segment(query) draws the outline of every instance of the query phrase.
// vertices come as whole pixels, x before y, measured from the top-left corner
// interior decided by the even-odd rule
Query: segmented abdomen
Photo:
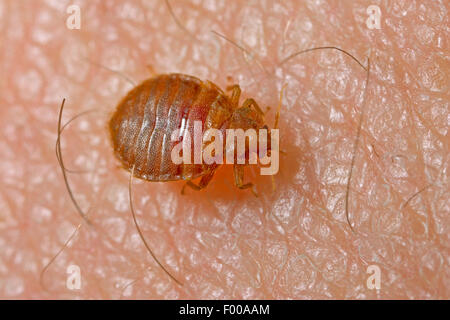
[[[119,104],[109,123],[111,136],[115,153],[126,169],[130,170],[134,166],[134,176],[152,181],[164,181],[184,179],[189,180],[207,173],[216,166],[197,164],[174,164],[171,158],[172,149],[178,142],[171,142],[172,131],[180,128],[180,141],[188,134],[194,140],[194,121],[201,121],[203,131],[210,128],[225,129],[232,113],[232,107],[228,99],[222,91],[209,82],[203,82],[195,77],[179,74],[167,74],[146,80],[131,90]],[[193,157],[194,151],[192,146],[191,151]]]

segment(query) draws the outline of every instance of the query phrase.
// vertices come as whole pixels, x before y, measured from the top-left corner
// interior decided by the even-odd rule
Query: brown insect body
[[[253,99],[247,99],[241,108],[238,108],[240,89],[237,85],[230,87],[231,95],[227,96],[224,92],[210,81],[205,82],[195,77],[182,74],[164,74],[144,81],[129,92],[119,104],[109,123],[110,132],[116,156],[127,170],[134,168],[134,176],[151,181],[187,180],[189,185],[197,190],[207,186],[219,164],[175,164],[171,158],[171,151],[179,141],[171,141],[171,135],[176,129],[180,129],[180,140],[184,139],[187,134],[194,138],[194,121],[200,121],[202,125],[202,133],[211,128],[222,130],[224,138],[226,128],[241,128],[245,130],[251,127],[257,129],[264,126],[263,114]],[[236,185],[241,188],[249,188],[251,184],[243,185],[243,171],[242,166],[235,166],[235,175]],[[190,180],[203,176],[199,186],[194,185]]]

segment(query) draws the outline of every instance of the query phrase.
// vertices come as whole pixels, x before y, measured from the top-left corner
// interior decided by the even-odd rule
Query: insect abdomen
[[[126,169],[130,170],[135,165],[134,173],[137,177],[152,181],[187,180],[203,175],[214,167],[198,164],[174,164],[171,158],[171,153],[174,146],[189,134],[193,141],[194,121],[201,121],[203,131],[212,128],[223,128],[231,116],[232,109],[226,96],[217,88],[194,77],[180,74],[169,74],[159,76],[145,81],[130,91],[127,95],[119,104],[109,123],[115,153]],[[180,129],[180,141],[171,142],[171,136],[176,129]],[[193,147],[190,153],[193,157]]]

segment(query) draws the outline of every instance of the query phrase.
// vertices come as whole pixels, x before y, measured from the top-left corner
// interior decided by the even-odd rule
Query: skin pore
[[[8,0],[0,2],[0,91],[0,134],[2,174],[0,178],[0,298],[113,299],[326,299],[449,298],[450,194],[448,185],[449,147],[448,129],[449,89],[448,5],[443,1],[266,1],[170,1],[175,20],[164,1],[78,1],[81,11],[81,29],[73,30],[66,28],[67,8],[72,2],[42,0],[30,2]],[[271,105],[265,121],[272,127],[281,87],[286,84],[280,120],[280,170],[275,177],[276,190],[272,190],[271,177],[259,176],[259,167],[246,168],[244,182],[255,182],[259,198],[234,186],[232,166],[222,166],[206,190],[198,192],[188,189],[183,197],[180,193],[183,182],[155,183],[133,180],[133,204],[141,230],[157,258],[184,286],[173,282],[149,255],[134,226],[130,210],[128,192],[129,173],[120,168],[110,145],[106,124],[117,103],[134,85],[156,73],[183,72],[222,86],[238,83],[243,91],[241,99],[253,97],[264,110]],[[61,135],[61,149],[73,193],[82,210],[88,212],[92,227],[84,223],[69,198],[55,153],[58,113],[62,98],[67,98],[62,123],[87,110],[95,110],[72,121]],[[348,56],[333,50],[308,52],[279,65],[283,59],[300,50],[329,44],[351,52],[365,67],[370,56],[370,80],[364,99],[367,72]],[[354,231],[347,224],[345,205],[347,183],[361,111],[365,111],[354,161],[347,212]],[[381,29],[368,29],[366,7],[377,3],[381,10]],[[367,284],[369,266],[377,266],[381,273],[381,289],[372,291]],[[82,288],[72,291],[67,285],[69,266],[79,267]],[[234,41],[240,48],[210,31],[214,30]],[[54,259],[70,238],[70,244]]]

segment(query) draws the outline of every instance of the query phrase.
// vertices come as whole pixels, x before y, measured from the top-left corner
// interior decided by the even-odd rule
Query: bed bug
[[[174,73],[158,75],[144,81],[135,87],[121,100],[109,121],[109,129],[115,155],[126,170],[130,171],[129,189],[130,207],[135,225],[140,237],[151,255],[160,267],[178,284],[182,284],[160,263],[147,243],[137,222],[132,202],[132,176],[149,181],[164,181],[186,180],[182,193],[187,185],[197,191],[207,187],[219,166],[217,163],[209,164],[174,163],[170,155],[175,143],[171,138],[172,131],[182,129],[181,139],[185,138],[184,134],[192,136],[194,129],[193,122],[201,121],[203,132],[211,128],[219,130],[224,133],[229,128],[246,130],[250,129],[259,130],[268,128],[264,119],[264,113],[253,98],[247,99],[239,106],[241,91],[239,84],[226,87],[227,94],[211,81],[203,81],[195,77],[183,74]],[[251,188],[256,197],[252,183],[244,183],[244,165],[234,163],[234,180],[237,187],[241,189]],[[341,49],[333,47],[318,47],[297,52],[282,61],[282,64],[298,55],[315,50],[335,49],[348,55],[366,69],[356,58]],[[275,117],[274,129],[277,129],[283,90],[281,90],[278,106]],[[270,137],[264,149],[266,155],[270,154],[274,146]],[[249,152],[245,143],[244,157],[248,160]],[[200,177],[200,181],[197,185],[191,181]]]
[[[228,95],[212,82],[204,81],[192,76],[176,73],[158,75],[144,81],[132,89],[122,100],[117,107],[109,122],[109,128],[115,154],[125,169],[132,171],[135,177],[150,181],[166,181],[183,180],[187,181],[182,190],[187,186],[199,191],[208,185],[220,164],[203,164],[187,163],[175,164],[171,158],[171,152],[176,142],[171,141],[171,133],[178,128],[182,133],[179,139],[183,140],[187,134],[193,137],[194,121],[201,121],[203,132],[211,128],[220,130],[225,135],[226,129],[267,129],[264,119],[264,114],[254,99],[246,99],[239,108],[239,101],[241,90],[238,84],[227,87]],[[234,180],[237,187],[241,189],[251,188],[256,196],[252,183],[244,183],[244,164],[234,164]],[[197,185],[191,181],[200,177],[200,181]],[[270,154],[270,140],[265,151]],[[244,157],[249,158],[248,149]]]
[[[215,164],[174,164],[170,158],[170,151],[173,147],[173,143],[168,137],[173,130],[183,128],[192,135],[193,129],[191,123],[198,120],[202,123],[203,131],[212,128],[224,131],[228,128],[253,129],[267,129],[264,119],[264,114],[254,99],[246,99],[239,108],[239,100],[241,92],[239,85],[226,87],[227,94],[211,81],[204,81],[192,76],[174,73],[160,75],[144,81],[132,89],[121,101],[109,121],[109,130],[115,154],[126,170],[130,171],[129,190],[130,209],[139,235],[145,246],[155,261],[177,284],[182,285],[164,266],[157,258],[146,241],[137,221],[132,202],[132,180],[133,176],[150,181],[163,181],[186,180],[182,193],[186,185],[199,191],[208,185],[219,165]],[[60,137],[65,126],[61,122],[65,98],[60,107],[56,146],[56,155],[62,171],[67,190],[78,212],[85,221],[91,224],[88,218],[88,212],[83,212],[74,197],[66,176],[67,170],[64,166],[61,152]],[[279,66],[299,55],[317,50],[330,49],[339,51],[350,57],[367,71],[366,86],[367,90],[369,75],[369,60],[367,69],[352,55],[338,47],[317,47],[296,52],[281,61]],[[241,189],[251,188],[256,196],[252,183],[244,183],[244,165],[234,164],[234,177],[236,186]],[[283,90],[281,90],[274,128],[277,130]],[[350,181],[349,179],[346,198],[346,216],[350,226],[347,207]],[[62,248],[43,270],[41,274],[41,282],[44,273],[61,251]],[[272,150],[269,138],[265,151],[268,156]],[[198,185],[191,181],[196,178],[201,178]],[[360,132],[362,117],[361,115],[358,132]],[[245,158],[248,158],[248,150],[245,150]],[[215,33],[232,43],[228,38]],[[242,51],[246,50],[236,44]]]

